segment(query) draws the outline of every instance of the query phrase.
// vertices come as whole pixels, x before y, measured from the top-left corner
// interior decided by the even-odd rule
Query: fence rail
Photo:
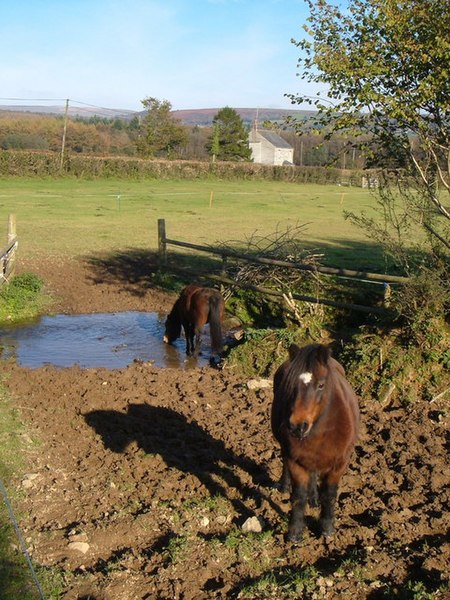
[[[18,241],[16,233],[16,220],[15,215],[10,214],[8,218],[7,243],[0,250],[0,286],[7,282],[14,273],[15,267],[16,252],[18,245]]]
[[[295,263],[263,257],[255,257],[224,248],[201,245],[168,238],[166,234],[165,219],[158,219],[158,241],[159,265],[164,268],[167,264],[167,245],[186,248],[220,256],[225,264],[228,257],[257,264],[262,264],[331,275],[339,278],[352,279],[359,281],[382,284],[388,289],[390,284],[404,284],[409,281],[407,277],[385,275],[359,270],[353,270],[342,268],[336,268],[299,263]],[[386,308],[372,307],[317,298],[296,294],[292,294],[293,299],[313,303],[345,308],[366,313],[386,313]],[[229,285],[233,285],[252,290],[273,296],[284,297],[283,293],[229,279],[225,276],[212,275],[207,278]]]

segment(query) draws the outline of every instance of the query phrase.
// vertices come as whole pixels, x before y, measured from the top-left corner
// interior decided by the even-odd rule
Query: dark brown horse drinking
[[[200,348],[201,334],[205,324],[209,323],[212,351],[218,354],[222,351],[223,346],[222,337],[222,322],[224,314],[224,301],[220,292],[214,289],[202,287],[192,284],[183,289],[167,318],[165,325],[164,343],[171,343],[180,337],[182,326],[184,330],[186,341],[186,355],[198,355]]]
[[[344,369],[331,355],[329,347],[319,344],[312,344],[302,348],[293,344],[289,350],[289,359],[280,366],[274,377],[274,396],[271,419],[273,433],[281,447],[283,471],[280,483],[283,492],[291,491],[291,513],[287,538],[291,541],[300,541],[305,526],[304,515],[307,502],[312,506],[321,506],[320,521],[323,535],[328,536],[334,533],[334,512],[339,482],[348,465],[350,456],[356,442],[359,425],[359,411],[357,398],[345,377]]]

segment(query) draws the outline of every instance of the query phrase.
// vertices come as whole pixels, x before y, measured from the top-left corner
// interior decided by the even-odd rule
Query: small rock
[[[78,551],[84,554],[86,554],[88,551],[90,547],[88,543],[84,542],[70,542],[68,545],[68,549]]]
[[[246,533],[258,533],[262,532],[262,524],[258,517],[254,516],[249,518],[243,523],[242,527],[242,531]]]
[[[33,445],[34,443],[30,436],[28,434],[24,433],[22,435],[22,439],[29,445]]]
[[[247,388],[251,390],[255,390],[267,388],[271,388],[273,384],[271,380],[267,379],[252,379],[247,382]]]
[[[70,539],[71,543],[80,542],[87,542],[88,538],[87,534],[85,533],[73,533],[75,534],[70,534]]]
[[[226,524],[231,520],[229,515],[219,515],[216,520],[218,524],[222,525]]]
[[[200,520],[200,525],[203,527],[207,527],[209,524],[209,518],[205,516],[203,516]]]
[[[31,473],[24,476],[24,478],[22,481],[22,487],[26,489],[28,489],[32,487],[33,486],[33,482],[38,476],[39,475],[35,473]]]
[[[233,340],[238,341],[242,340],[244,338],[245,332],[242,330],[238,330],[236,331],[231,333],[231,336]]]

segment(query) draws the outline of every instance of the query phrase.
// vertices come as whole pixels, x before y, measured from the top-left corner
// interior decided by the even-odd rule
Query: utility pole
[[[63,132],[62,141],[61,151],[60,164],[60,171],[64,170],[63,169],[64,158],[65,146],[66,137],[67,125],[68,114],[69,104],[69,99],[66,99],[65,107],[64,120]]]

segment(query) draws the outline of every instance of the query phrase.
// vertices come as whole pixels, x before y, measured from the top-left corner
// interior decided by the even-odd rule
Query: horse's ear
[[[291,344],[288,350],[289,355],[289,359],[292,361],[299,352],[300,351],[300,347],[299,346],[295,344]]]
[[[331,355],[331,350],[329,346],[321,345],[319,345],[317,351],[317,361],[322,364],[326,365]]]

